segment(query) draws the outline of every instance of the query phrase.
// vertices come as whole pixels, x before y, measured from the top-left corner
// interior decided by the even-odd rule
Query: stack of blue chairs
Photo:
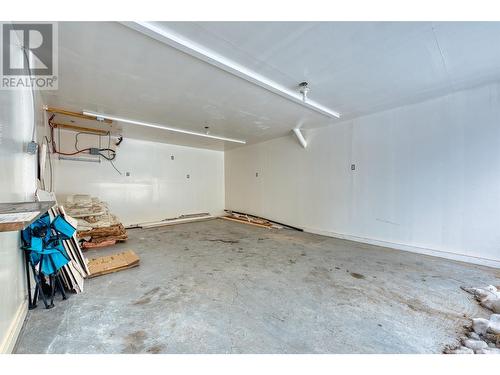
[[[54,296],[57,288],[65,301],[66,297],[60,273],[60,269],[70,261],[70,259],[64,248],[62,241],[71,238],[77,229],[66,221],[62,216],[58,215],[51,221],[49,214],[46,213],[28,227],[21,232],[22,248],[25,252],[27,268],[31,269],[36,286],[34,292],[33,296],[31,296],[31,284],[29,272],[27,272],[29,295],[29,308],[31,309],[36,307],[39,295],[41,297],[47,309],[54,307]]]

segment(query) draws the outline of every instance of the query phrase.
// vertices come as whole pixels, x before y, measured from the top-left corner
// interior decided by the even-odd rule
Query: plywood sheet
[[[54,201],[49,201],[47,202],[34,202],[0,203],[0,232],[7,231],[15,231],[22,230],[32,223],[50,209],[55,203]]]

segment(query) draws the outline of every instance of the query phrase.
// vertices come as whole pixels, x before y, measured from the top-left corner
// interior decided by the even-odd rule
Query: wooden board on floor
[[[139,257],[138,257],[133,251],[129,250],[127,251],[115,254],[109,256],[105,256],[92,259],[89,261],[88,266],[90,273],[89,278],[120,271],[126,269],[138,266],[140,261]]]
[[[265,225],[256,223],[249,221],[239,219],[231,217],[223,216],[219,218],[221,218],[222,219],[237,222],[241,223],[255,226],[264,228],[271,229],[271,226],[269,225]]]
[[[198,217],[193,217],[183,218],[172,220],[156,222],[153,222],[145,224],[137,224],[142,228],[147,229],[165,226],[175,225],[178,224],[182,224],[200,221],[206,220],[215,218],[211,215],[206,215],[208,216]]]

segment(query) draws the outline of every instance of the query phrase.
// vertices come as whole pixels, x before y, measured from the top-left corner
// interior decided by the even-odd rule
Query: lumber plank
[[[51,208],[57,202],[53,201],[40,201],[38,202],[23,202],[1,203],[0,204],[0,232],[24,230],[24,229],[35,221]],[[16,220],[12,218],[13,215],[18,214],[24,214],[31,214],[29,219]],[[1,217],[4,213],[5,221]]]
[[[84,115],[84,114],[77,112],[70,111],[58,108],[52,107],[44,107],[45,111],[55,114],[59,114],[67,116],[90,120],[97,120],[97,118],[93,116]],[[106,119],[104,119],[104,122],[110,124],[112,123],[112,120]]]
[[[226,220],[237,222],[241,223],[255,226],[264,228],[271,229],[272,227],[273,226],[260,224],[245,220],[229,217],[225,216],[221,216],[220,218]]]
[[[97,134],[98,135],[108,135],[109,132],[105,130],[93,128],[89,128],[80,126],[54,122],[52,123],[55,129],[56,128],[66,129],[78,132],[92,132]]]

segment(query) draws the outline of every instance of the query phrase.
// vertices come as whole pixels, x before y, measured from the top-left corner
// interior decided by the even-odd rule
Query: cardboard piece
[[[140,261],[140,259],[132,250],[126,251],[108,256],[99,257],[89,260],[88,267],[90,271],[88,278],[90,278],[106,274],[120,271],[126,269],[138,266]]]

